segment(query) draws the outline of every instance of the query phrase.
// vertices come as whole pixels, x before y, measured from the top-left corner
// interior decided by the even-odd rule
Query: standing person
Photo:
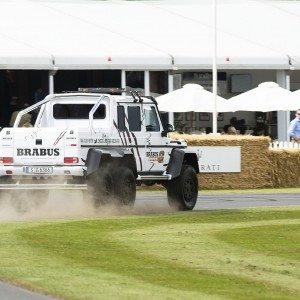
[[[288,134],[292,140],[296,141],[296,142],[300,143],[300,109],[298,109],[295,114],[295,118],[290,122],[289,131],[288,129]]]
[[[34,104],[37,103],[45,98],[45,96],[43,90],[40,88],[38,88],[34,93],[34,97],[33,95],[34,100]]]
[[[233,117],[230,119],[230,123],[233,127],[237,128],[238,122],[238,121],[237,117]]]

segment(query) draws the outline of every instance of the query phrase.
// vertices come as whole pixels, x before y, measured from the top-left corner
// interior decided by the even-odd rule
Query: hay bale
[[[248,189],[274,187],[300,187],[300,149],[269,149],[270,138],[266,137],[242,136],[210,135],[195,135],[172,133],[169,135],[175,139],[184,139],[189,146],[241,146],[241,173],[202,173],[198,175],[200,189]]]
[[[272,170],[271,174],[272,180],[274,184],[274,187],[300,187],[300,149],[272,149],[269,153],[271,161],[272,166],[271,170]]]
[[[266,137],[243,136],[213,135],[193,135],[173,133],[172,132],[171,137],[177,139],[184,139],[189,146],[241,146],[241,173],[201,173],[198,177],[200,188],[205,189],[241,189],[256,188],[273,187],[271,167],[271,163],[269,153],[269,148],[270,138]]]

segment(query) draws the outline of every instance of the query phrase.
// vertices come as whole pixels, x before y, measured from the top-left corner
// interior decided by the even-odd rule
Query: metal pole
[[[56,73],[58,70],[58,68],[56,67],[54,67],[53,70],[49,70],[48,74],[49,76],[48,75],[49,90],[49,94],[54,94],[54,77]]]
[[[286,112],[286,126],[287,132],[290,125],[290,111],[286,111],[285,114]],[[289,90],[290,90],[290,76],[287,71],[286,76],[286,89]],[[290,139],[287,133],[287,137],[286,140],[289,141]]]
[[[121,70],[121,88],[127,89],[126,88],[126,72],[125,70]],[[127,93],[122,93],[123,96],[127,95],[125,94]]]
[[[217,9],[216,0],[213,0],[213,16],[214,24],[213,28],[214,28],[213,48],[213,75],[213,97],[214,101],[213,120],[213,134],[217,134]]]
[[[170,70],[168,73],[168,92],[172,92],[174,89],[174,77],[172,72]],[[168,119],[169,117],[168,123],[171,124],[174,128],[174,114],[173,112],[169,112],[168,115]]]
[[[287,141],[289,140],[287,132],[288,130],[290,118],[286,111],[278,111],[277,114],[277,137],[278,141]],[[276,73],[276,80],[279,85],[280,86],[289,90],[290,86],[290,78],[288,74],[288,71],[284,70],[277,70]]]
[[[144,86],[145,96],[149,96],[150,94],[150,75],[149,70],[145,70],[144,73]]]
[[[49,94],[54,94],[54,75],[52,71],[49,71]]]

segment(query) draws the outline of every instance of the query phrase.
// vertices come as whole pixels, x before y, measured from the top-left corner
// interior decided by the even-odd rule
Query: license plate
[[[27,167],[29,166],[25,167],[25,173],[30,174],[52,174],[53,172],[53,168],[51,167]]]

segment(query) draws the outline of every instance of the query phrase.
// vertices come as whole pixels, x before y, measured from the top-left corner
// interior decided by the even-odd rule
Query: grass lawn
[[[273,188],[251,189],[222,189],[218,190],[214,189],[210,190],[205,190],[200,187],[199,192],[200,195],[205,194],[267,194],[272,193],[270,194],[279,193],[299,193],[300,195],[300,189],[299,187],[287,188]],[[145,191],[150,192],[161,191],[165,191],[165,188],[160,185],[156,185],[149,187],[143,186],[138,187],[138,191]]]
[[[0,279],[20,284],[28,288],[66,299],[252,299],[300,299],[300,208],[298,207],[213,211],[207,211],[149,216],[122,216],[88,220],[71,221],[2,223],[0,227],[1,240],[0,249]]]
[[[270,194],[277,193],[299,193],[300,195],[300,188],[296,187],[294,188],[273,188],[253,189],[244,189],[240,190],[236,189],[216,190],[202,190],[200,189],[199,193],[203,194],[207,193],[208,194],[267,194],[272,193]]]

